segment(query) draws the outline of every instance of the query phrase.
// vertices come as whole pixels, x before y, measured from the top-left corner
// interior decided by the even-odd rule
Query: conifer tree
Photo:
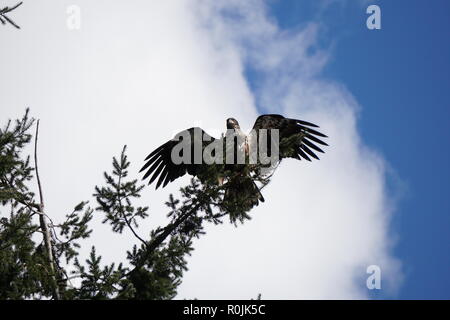
[[[203,184],[196,178],[191,179],[190,184],[180,189],[180,195],[178,199],[171,194],[166,204],[170,221],[166,226],[155,226],[148,235],[139,233],[139,224],[149,217],[149,208],[135,205],[144,187],[136,178],[130,178],[130,164],[124,146],[119,157],[113,157],[112,170],[104,173],[104,185],[93,187],[94,206],[87,201],[81,201],[66,215],[64,221],[57,221],[44,210],[43,187],[39,178],[38,155],[38,136],[39,122],[30,117],[28,109],[24,116],[14,122],[10,121],[0,131],[0,299],[171,299],[175,297],[187,265],[186,257],[194,250],[194,240],[205,234],[204,227],[206,223],[217,224],[222,223],[227,219],[234,224],[250,219],[248,206],[244,205],[248,199],[240,199],[241,203],[226,204],[223,200],[225,185]],[[104,224],[109,224],[113,233],[129,232],[138,242],[127,253],[126,260],[108,265],[102,264],[102,257],[93,246],[88,259],[79,256],[82,240],[88,238],[93,232],[90,226],[94,214],[102,214]],[[24,149],[34,141],[34,162],[24,153]],[[254,178],[265,186],[270,180],[256,174]],[[30,184],[37,182],[39,195],[30,191]],[[32,128],[36,129],[32,140]],[[45,199],[49,202],[55,199]]]

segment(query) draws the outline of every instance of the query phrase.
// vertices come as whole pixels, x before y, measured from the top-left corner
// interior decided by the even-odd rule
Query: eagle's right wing
[[[317,159],[319,159],[315,152],[325,152],[317,144],[326,146],[329,145],[317,137],[326,138],[327,136],[311,128],[318,128],[318,126],[312,123],[306,121],[295,119],[289,119],[277,114],[268,114],[266,115],[262,115],[257,118],[253,127],[259,140],[259,129],[279,129],[280,158],[284,158],[288,157],[297,159],[299,160],[304,159],[311,161],[310,157]],[[267,147],[270,148],[270,142]]]
[[[157,179],[156,189],[158,189],[161,184],[163,188],[170,182],[188,173],[194,176],[198,174],[201,169],[201,166],[205,166],[206,164],[194,164],[194,145],[202,146],[202,155],[204,147],[216,140],[200,128],[196,128],[191,128],[177,134],[178,137],[182,134],[190,137],[188,148],[190,147],[190,159],[186,163],[174,164],[172,157],[172,150],[177,144],[182,143],[182,139],[171,139],[156,149],[147,156],[145,165],[141,168],[140,172],[147,170],[143,178],[144,179],[148,178],[151,174],[149,185]]]

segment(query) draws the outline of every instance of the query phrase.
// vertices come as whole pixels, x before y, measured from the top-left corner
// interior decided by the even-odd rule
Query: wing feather
[[[302,157],[308,161],[311,161],[311,159],[307,156],[305,152],[303,152],[299,147],[298,152],[301,156]]]
[[[319,139],[318,137],[325,138],[328,136],[312,128],[320,128],[316,124],[303,120],[286,118],[281,115],[275,114],[260,115],[256,120],[253,129],[257,131],[257,137],[259,137],[258,131],[261,129],[279,129],[280,145],[280,154],[284,157],[289,157],[297,159],[303,158],[311,162],[311,157],[319,160],[318,156],[310,149],[323,153],[324,151],[315,144],[318,144],[327,146],[328,144]]]
[[[307,146],[303,144],[299,147],[302,149],[312,157],[318,160],[319,160],[318,156],[307,147]]]
[[[319,139],[315,137],[310,134],[306,133],[305,136],[306,138],[310,139],[315,142],[325,146],[328,146],[328,144]]]
[[[156,189],[160,188],[159,187],[163,182],[166,177],[169,173],[169,167],[167,166],[165,166],[163,170],[159,176],[159,178],[157,182]]]
[[[153,174],[149,182],[150,185],[153,181],[155,181],[155,180],[162,171],[165,166],[165,163],[162,161],[161,161],[158,166],[156,170]],[[149,175],[152,172],[148,172]]]
[[[324,151],[322,149],[315,145],[305,138],[304,140],[303,138],[303,143],[313,149],[319,152],[324,153]]]
[[[165,187],[167,184],[188,173],[196,176],[203,165],[194,164],[193,157],[194,157],[193,152],[191,152],[191,159],[190,163],[174,164],[171,157],[173,148],[181,141],[174,139],[168,141],[151,152],[145,159],[145,163],[139,172],[146,171],[143,177],[144,180],[151,176],[149,183],[150,184],[156,181],[156,188],[157,190],[160,186]],[[203,142],[203,149],[210,143],[216,140],[200,128],[191,128],[179,133],[177,136],[186,132],[190,135],[191,151],[194,150],[194,133],[196,129],[201,130],[202,137],[208,140]]]

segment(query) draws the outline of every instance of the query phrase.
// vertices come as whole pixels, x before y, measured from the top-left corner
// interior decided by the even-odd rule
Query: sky
[[[407,299],[422,298],[449,299],[450,236],[448,230],[450,223],[450,206],[447,196],[450,189],[449,152],[447,142],[449,137],[450,101],[449,85],[450,81],[450,23],[448,17],[450,5],[447,1],[434,0],[430,1],[378,1],[382,14],[382,29],[374,31],[358,27],[364,14],[357,6],[335,4],[329,7],[323,15],[327,17],[328,41],[339,38],[333,52],[333,60],[324,71],[323,76],[333,79],[337,79],[347,87],[362,106],[359,117],[358,129],[365,142],[383,154],[391,169],[391,184],[401,184],[391,229],[398,235],[394,253],[402,262],[405,280],[397,297]],[[296,1],[273,4],[278,21],[285,21],[284,28],[295,26],[295,16],[302,10]]]
[[[135,178],[146,154],[181,130],[199,125],[214,137],[225,131],[225,119],[231,116],[239,120],[243,128],[249,130],[258,114],[270,112],[317,123],[328,136],[329,146],[319,162],[308,163],[289,160],[281,164],[268,187],[262,191],[267,201],[251,211],[252,220],[236,227],[229,224],[208,227],[206,235],[197,241],[176,298],[223,299],[251,299],[261,293],[263,299],[450,299],[450,247],[449,154],[447,142],[449,138],[450,26],[448,1],[362,0],[279,1],[137,1],[128,6],[119,1],[27,1],[11,16],[23,29],[0,26],[0,66],[1,122],[20,116],[30,106],[32,115],[40,119],[40,170],[48,214],[57,221],[82,200],[92,200],[94,186],[102,183],[102,172],[110,167],[111,159],[127,143]],[[102,222],[99,213],[95,218],[94,236],[83,245],[84,256],[95,243],[105,263],[123,260],[127,249],[137,241],[131,234],[115,235]],[[151,217],[140,225],[139,234],[144,235],[156,225],[166,222],[164,201],[189,179],[185,177],[163,189],[145,188],[142,201],[150,206]],[[381,30],[368,30],[366,7],[375,3],[381,8]],[[369,290],[366,285],[367,267],[374,265],[381,269],[381,289]],[[80,29],[71,30],[67,25],[68,8],[73,5],[80,9]],[[1,1],[12,6],[15,1]]]

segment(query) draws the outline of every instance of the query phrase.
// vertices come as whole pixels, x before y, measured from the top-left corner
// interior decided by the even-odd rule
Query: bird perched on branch
[[[243,207],[246,210],[256,205],[264,199],[255,181],[261,181],[261,169],[272,168],[272,173],[277,164],[284,158],[304,159],[311,162],[311,158],[319,159],[316,152],[324,153],[319,145],[328,146],[321,138],[326,138],[327,136],[315,130],[318,126],[312,123],[301,120],[287,118],[277,114],[260,115],[256,120],[250,134],[246,135],[241,129],[237,120],[233,118],[226,119],[227,134],[218,139],[212,137],[199,127],[191,128],[181,132],[172,139],[158,147],[145,158],[146,163],[139,172],[146,171],[143,179],[150,177],[149,184],[156,182],[156,189],[162,187],[187,173],[200,179],[201,183],[224,185],[224,203]]]

